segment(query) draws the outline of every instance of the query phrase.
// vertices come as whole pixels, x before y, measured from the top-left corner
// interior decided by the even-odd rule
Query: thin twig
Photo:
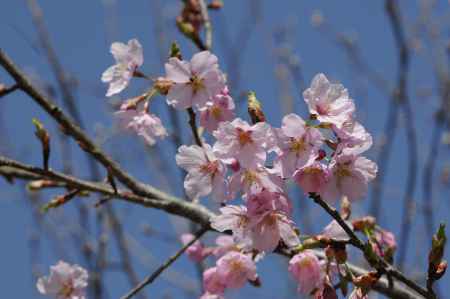
[[[0,98],[9,94],[19,89],[19,85],[17,84],[15,84],[9,87],[6,87],[0,88]],[[0,83],[0,87],[2,87],[1,85]]]
[[[187,109],[187,111],[189,115],[189,124],[191,128],[194,138],[196,144],[201,147],[202,146],[202,142],[201,138],[199,134],[198,128],[196,122],[196,115],[192,107],[191,107]]]
[[[182,255],[187,249],[189,247],[208,231],[208,227],[204,227],[194,235],[195,237],[172,256],[167,260],[157,269],[153,273],[147,277],[140,283],[136,287],[131,290],[125,295],[120,298],[123,299],[130,299],[141,290],[149,284],[150,284],[166,269]]]
[[[401,20],[400,12],[397,1],[393,0],[386,0],[385,5],[387,14],[389,18],[399,55],[399,63],[397,92],[397,99],[401,106],[405,115],[405,119],[408,147],[408,160],[407,181],[405,189],[403,210],[398,255],[398,264],[401,269],[403,267],[406,257],[411,228],[411,213],[414,202],[414,193],[416,184],[417,170],[417,162],[418,158],[417,147],[416,134],[414,126],[414,119],[407,91],[407,83],[410,60],[409,50]]]
[[[436,297],[431,293],[410,279],[404,276],[403,273],[393,267],[381,258],[377,256],[374,256],[375,261],[368,261],[376,270],[382,274],[386,274],[388,277],[390,276],[395,278],[402,282],[414,290],[418,293],[426,298],[434,299]],[[347,233],[350,238],[350,243],[357,248],[364,252],[365,252],[366,245],[364,243],[354,232],[335,209],[322,200],[320,196],[314,193],[310,193],[310,197],[328,213],[332,218],[336,220],[341,227]]]
[[[90,140],[80,128],[71,122],[63,112],[48,99],[35,89],[29,81],[18,69],[2,50],[0,50],[0,63],[17,82],[22,90],[24,91],[31,97],[51,116],[65,129],[67,133],[73,137],[80,143],[82,148],[91,154],[106,167],[110,167],[115,176],[132,190],[136,193],[135,194],[120,190],[116,192],[108,185],[81,180],[77,178],[52,171],[26,165],[6,158],[0,157],[0,166],[6,166],[41,175],[46,178],[51,178],[68,183],[71,186],[84,190],[96,192],[115,197],[131,202],[163,210],[169,213],[182,216],[202,225],[205,229],[209,228],[209,220],[214,214],[204,207],[200,205],[187,202],[181,200],[164,193],[150,186],[142,184],[123,171],[120,167],[105,154]],[[401,272],[378,260],[377,263],[383,266],[387,274],[404,283],[426,298],[431,298],[428,292],[411,280],[405,277]],[[363,244],[361,240],[353,239],[358,248]],[[394,288],[400,288],[396,290],[402,293],[402,287],[395,284]],[[331,213],[333,217],[340,218],[339,214]]]
[[[209,220],[214,214],[206,208],[198,204],[195,204],[175,198],[171,200],[166,199],[162,200],[156,200],[149,198],[145,198],[119,189],[116,193],[108,184],[85,181],[74,177],[65,175],[51,170],[46,170],[36,167],[29,166],[19,162],[5,158],[0,156],[0,168],[5,167],[14,168],[18,169],[18,178],[26,179],[47,178],[54,179],[68,184],[68,186],[82,190],[91,191],[118,198],[126,201],[144,206],[163,210],[169,213],[181,216],[210,229],[209,224]],[[397,283],[390,289],[383,281],[375,283],[374,288],[384,294],[395,294],[396,298],[419,298],[410,296],[410,291]],[[325,210],[342,225],[346,227],[346,232],[353,234],[353,241],[358,247],[365,246],[363,244],[342,219],[335,209],[331,207],[318,197],[316,199]],[[388,267],[386,270],[388,274],[407,285],[412,289],[422,294],[423,289],[394,268]],[[292,253],[283,253],[283,255],[292,255]],[[354,274],[362,275],[361,271]],[[14,175],[13,170],[8,173]],[[356,267],[351,264],[350,267]]]
[[[206,50],[210,50],[212,47],[212,27],[208,12],[208,9],[206,4],[204,0],[199,0],[199,3],[204,24],[206,34],[205,35],[205,44]]]
[[[126,172],[121,169],[120,166],[107,155],[92,141],[80,127],[73,123],[67,115],[57,106],[53,102],[50,98],[48,98],[38,91],[30,81],[11,60],[1,48],[0,51],[0,63],[5,69],[17,82],[22,90],[26,93],[49,114],[52,118],[56,120],[60,126],[64,128],[65,133],[73,137],[79,144],[82,149],[89,153],[116,177],[120,181],[138,195],[149,197],[155,199],[169,197],[171,196],[157,189],[139,182]]]
[[[169,213],[181,216],[201,225],[209,225],[209,220],[214,214],[202,206],[194,203],[188,202],[178,198],[169,195],[159,198],[140,196],[124,190],[117,190],[117,194],[109,184],[92,182],[76,178],[76,177],[49,170],[45,170],[41,168],[31,166],[0,156],[0,168],[4,167],[14,168],[22,170],[21,178],[25,178],[25,172],[30,173],[30,177],[35,177],[35,175],[41,175],[41,178],[47,178],[66,183],[69,187],[87,191],[95,192],[120,199],[126,201],[144,206],[163,210]],[[8,174],[12,175],[11,170]]]

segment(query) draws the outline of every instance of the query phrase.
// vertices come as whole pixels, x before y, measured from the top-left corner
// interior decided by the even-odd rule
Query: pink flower
[[[238,118],[230,122],[224,122],[220,124],[218,129],[213,134],[217,140],[213,147],[216,155],[226,163],[232,163],[236,158],[239,162],[241,167],[248,168],[254,168],[259,166],[263,166],[266,160],[266,151],[272,150],[275,145],[271,128],[267,123],[263,122],[258,123],[252,126],[246,122]]]
[[[37,284],[37,288],[40,293],[44,295],[50,295],[57,299],[86,299],[85,290],[88,284],[88,274],[86,270],[77,265],[70,265],[60,260],[56,265],[50,267],[50,276],[47,276],[39,278]]]
[[[204,247],[202,243],[198,240],[192,244],[192,245],[187,248],[186,253],[189,258],[193,261],[196,262],[200,262],[206,258],[211,252],[209,249]],[[188,244],[191,241],[195,238],[192,234],[187,233],[181,235],[181,240],[184,245]]]
[[[290,201],[284,194],[271,192],[266,189],[259,193],[254,194],[250,195],[247,199],[247,207],[249,218],[256,219],[264,217],[267,212],[278,211],[283,213],[287,215],[291,214],[292,207]]]
[[[134,109],[126,109],[124,104],[119,111],[115,112],[115,116],[118,117],[119,122],[119,126],[124,129],[134,131],[138,135],[144,138],[144,139],[148,145],[152,145],[156,142],[155,138],[165,138],[168,134],[161,121],[156,115],[146,112],[145,109],[140,108]]]
[[[379,230],[381,231],[377,231],[376,236],[378,242],[383,245],[387,247],[395,249],[397,246],[395,235],[391,232],[384,230]]]
[[[327,179],[328,173],[326,166],[319,162],[314,162],[313,164],[304,168],[297,170],[294,174],[293,178],[296,183],[302,188],[305,193],[314,192],[319,192],[325,184]]]
[[[143,50],[141,45],[137,39],[130,39],[127,44],[116,42],[111,45],[111,50],[110,50],[116,61],[116,64],[108,68],[102,75],[101,80],[106,83],[109,83],[109,88],[106,95],[108,97],[113,95],[119,93],[127,87],[136,69],[143,64]]]
[[[176,163],[188,172],[184,182],[184,186],[188,196],[193,199],[212,193],[212,197],[216,200],[222,202],[228,200],[228,186],[225,178],[226,170],[225,166],[215,156],[209,144],[204,143],[203,147],[195,145],[187,146],[184,145],[179,148],[176,157]]]
[[[375,242],[372,242],[372,248],[374,249],[375,253],[382,257],[384,257],[391,258],[397,247],[397,245],[396,240],[394,234],[388,231],[381,229],[380,230],[376,230],[374,233]]]
[[[193,56],[190,62],[184,61],[174,57],[169,59],[168,63],[165,64],[166,75],[166,79],[170,80],[174,83],[170,88],[167,97],[167,103],[178,109],[185,109],[194,106],[203,107],[210,98],[220,93],[225,86],[225,82],[223,74],[219,70],[217,57],[208,51],[204,51],[198,53]]]
[[[256,194],[265,190],[276,193],[284,193],[284,183],[281,177],[278,176],[268,169],[264,167],[257,168],[251,169],[242,168],[237,172],[232,175],[230,179],[230,193],[232,198],[240,191],[247,195]]]
[[[213,267],[208,269],[203,272],[203,283],[205,291],[212,294],[223,294],[224,291],[226,286],[225,281],[222,280],[217,271],[217,267]]]
[[[339,138],[338,146],[336,152],[346,155],[358,155],[368,150],[372,146],[373,142],[372,137],[365,129],[360,123],[350,120],[343,123],[342,128],[339,129],[334,126],[333,129]]]
[[[299,239],[294,229],[294,223],[284,214],[277,211],[271,211],[265,213],[263,217],[254,219],[251,218],[251,233],[252,247],[260,251],[269,252],[275,250],[281,240],[289,247],[293,247],[299,245]]]
[[[307,166],[314,162],[318,156],[318,151],[322,143],[323,138],[319,130],[315,128],[307,126],[302,118],[295,114],[288,114],[283,119],[281,129],[276,130],[276,134],[280,151],[279,160],[281,164],[282,173],[284,178],[290,178],[297,169]]]
[[[331,84],[325,76],[324,74],[318,74],[312,79],[311,87],[304,91],[303,95],[309,109],[310,114],[315,115],[320,122],[332,124],[340,128],[344,122],[348,120],[354,112],[355,108],[353,101],[349,97],[347,90],[340,84]]]
[[[349,236],[348,235],[345,231],[338,223],[336,220],[333,220],[325,227],[321,234],[329,238],[340,241],[345,241],[349,240]],[[347,225],[353,230],[353,225],[348,221],[346,221]]]
[[[210,219],[211,223],[211,227],[215,229],[220,232],[224,232],[229,230],[233,232],[233,236],[237,242],[245,240],[248,233],[249,225],[249,219],[247,215],[247,210],[245,206],[228,205],[219,209],[221,214],[214,216]]]
[[[306,294],[310,294],[313,290],[322,286],[324,273],[323,273],[321,265],[318,259],[312,250],[306,250],[294,256],[289,262],[289,266],[288,271],[293,275],[296,280],[298,284],[298,288],[299,292]]]
[[[234,250],[238,250],[238,246],[236,245],[232,236],[225,235],[221,235],[217,237],[215,242],[217,246],[213,249],[213,254],[218,257],[219,257],[230,251]]]
[[[252,281],[257,280],[256,267],[253,261],[249,256],[235,251],[231,251],[226,254],[219,259],[216,264],[217,270],[217,274],[221,281],[225,284],[227,288],[239,288],[243,287],[248,280]]]
[[[200,125],[206,129],[207,131],[211,133],[218,128],[219,123],[226,121],[232,121],[235,117],[234,111],[235,107],[233,99],[229,96],[227,86],[220,93],[212,97],[212,99],[206,103],[204,107],[200,109]]]
[[[330,176],[327,182],[319,193],[324,200],[331,202],[344,195],[346,195],[350,201],[362,198],[366,195],[368,187],[368,182],[372,180],[376,177],[377,169],[377,165],[373,162],[361,156],[345,155],[340,155],[333,159],[329,166]]]

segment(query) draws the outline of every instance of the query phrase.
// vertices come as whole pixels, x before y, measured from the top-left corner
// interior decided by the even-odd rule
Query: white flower
[[[116,61],[116,64],[108,68],[102,75],[101,80],[106,83],[109,83],[109,88],[106,95],[108,97],[119,93],[127,87],[136,69],[143,64],[143,50],[141,45],[137,39],[128,40],[128,44],[118,42],[114,42],[111,46],[111,50],[110,50]]]
[[[88,271],[77,265],[71,265],[60,260],[56,265],[50,267],[50,275],[38,279],[37,288],[40,293],[44,295],[49,295],[57,299],[86,299],[85,290],[88,284]]]

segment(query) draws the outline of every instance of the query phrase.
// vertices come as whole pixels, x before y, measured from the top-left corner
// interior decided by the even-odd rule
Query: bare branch
[[[187,249],[189,247],[202,236],[208,231],[208,227],[203,227],[194,235],[195,237],[172,256],[166,261],[156,270],[152,274],[147,277],[138,285],[130,291],[125,295],[120,298],[122,299],[129,299],[131,298],[146,286],[151,283],[166,269],[182,255]]]

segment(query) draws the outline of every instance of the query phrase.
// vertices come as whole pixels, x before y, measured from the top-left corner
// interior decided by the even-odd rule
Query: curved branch
[[[10,167],[34,174],[64,182],[71,186],[81,189],[100,193],[144,206],[160,209],[172,214],[182,216],[209,229],[210,218],[215,215],[206,208],[200,205],[184,201],[138,181],[121,169],[117,163],[110,158],[97,147],[84,132],[69,119],[60,108],[53,104],[51,100],[42,95],[21,72],[0,48],[0,63],[16,81],[20,88],[25,92],[62,126],[66,133],[71,136],[79,143],[81,148],[90,154],[133,192],[116,190],[105,184],[86,181],[54,171],[26,165],[0,156],[0,166]],[[377,282],[374,288],[385,294],[395,294],[394,298],[411,298],[409,289],[396,283],[386,289],[381,282]],[[422,288],[407,278],[399,271],[389,266],[384,265],[386,273],[399,281],[404,283],[426,298],[430,298]],[[358,248],[364,243],[360,240],[355,242]],[[338,218],[341,216],[330,213],[334,217]]]
[[[170,199],[155,199],[142,197],[123,190],[115,190],[107,184],[87,181],[50,170],[46,170],[36,167],[31,166],[0,156],[0,175],[3,168],[7,167],[9,176],[29,180],[46,178],[55,180],[66,183],[69,187],[75,187],[80,189],[98,193],[136,204],[144,206],[163,210],[169,213],[183,217],[210,229],[210,218],[215,214],[201,205],[189,202],[173,197]],[[392,298],[412,299],[423,298],[430,298],[425,295],[421,296],[413,294],[411,289],[416,290],[420,294],[426,291],[409,279],[404,276],[401,272],[389,266],[386,269],[386,273],[396,279],[395,283],[390,285],[387,279],[381,278],[373,287],[373,289]],[[333,212],[334,209],[320,199],[316,199],[325,210],[342,225],[347,226],[346,232],[352,232],[339,215]],[[348,264],[354,275],[362,275],[367,273],[367,271],[354,265]],[[364,246],[362,241],[353,233],[357,247]],[[288,257],[292,256],[292,252],[280,251],[279,253]],[[402,283],[409,285],[406,288]]]

